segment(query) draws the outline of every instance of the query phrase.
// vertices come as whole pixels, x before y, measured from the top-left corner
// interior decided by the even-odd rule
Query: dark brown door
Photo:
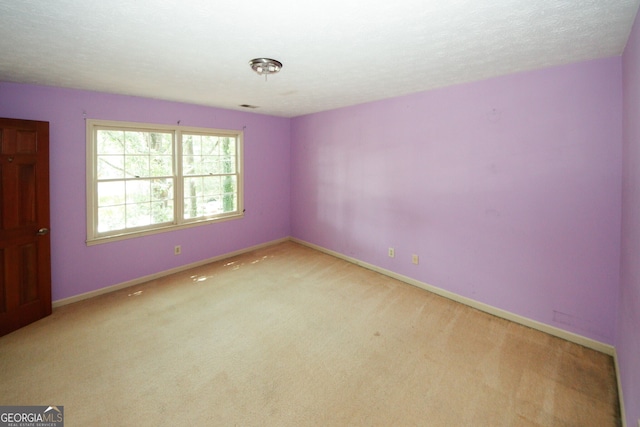
[[[0,323],[0,336],[8,333],[48,315],[52,313],[51,298],[51,282],[49,216],[49,124],[45,122],[10,119],[0,119]]]

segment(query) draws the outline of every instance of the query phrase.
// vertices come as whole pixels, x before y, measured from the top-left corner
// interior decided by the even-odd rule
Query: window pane
[[[183,134],[182,137],[182,147],[183,155],[185,156],[194,154],[194,136],[192,135]]]
[[[97,186],[98,192],[98,203],[100,207],[106,206],[110,206],[121,205],[125,203],[125,181],[116,181],[114,182],[99,182]]]
[[[223,212],[227,213],[228,212],[233,212],[237,210],[237,197],[235,193],[228,193],[223,196],[223,201],[222,206]]]
[[[184,212],[185,218],[195,218],[227,212],[233,212],[237,210],[237,178],[234,176],[205,176],[203,177],[194,177],[184,179],[185,194],[184,207]]]
[[[220,154],[223,155],[232,155],[236,153],[236,142],[235,138],[231,137],[223,137],[225,138],[221,138],[221,149]]]
[[[201,135],[193,135],[194,146],[193,147],[193,154],[198,157],[206,153],[206,151],[203,151],[203,136]]]
[[[184,179],[184,212],[185,218],[194,218],[200,216],[199,209],[198,196],[202,194],[202,178],[198,177],[199,178],[188,178]]]
[[[185,218],[201,218],[207,216],[223,213],[222,208],[221,200],[215,197],[193,197],[185,199],[185,210],[184,212]]]
[[[125,219],[126,211],[124,205],[115,206],[103,207],[98,209],[98,217],[99,219],[97,228],[99,233],[124,229],[125,227]]]
[[[235,157],[233,156],[223,156],[220,158],[221,170],[222,168],[222,173],[235,173],[236,171]]]
[[[198,197],[185,197],[184,202],[184,210],[183,214],[186,219],[195,218],[201,216],[199,213],[199,207],[202,203]]]
[[[111,179],[124,178],[124,156],[120,155],[106,155],[98,157],[98,179]]]
[[[204,136],[202,139],[202,155],[211,155],[219,153],[220,141],[221,138],[216,136]]]
[[[96,151],[98,155],[105,154],[124,154],[124,131],[104,130],[97,130],[97,142]]]
[[[125,159],[125,167],[126,177],[130,178],[137,177],[146,177],[150,176],[149,171],[149,156],[133,155],[127,155]]]
[[[184,191],[186,197],[193,197],[202,194],[202,177],[193,177],[191,178],[184,178]]]
[[[150,160],[150,176],[173,176],[173,164],[171,156],[152,156]]]
[[[126,182],[126,204],[133,203],[149,202],[151,199],[151,186],[149,180],[131,180]]]
[[[237,180],[235,176],[228,176],[223,178],[223,193],[222,197],[223,201],[223,212],[231,212],[237,210],[237,199],[236,195],[237,187]]]
[[[151,218],[150,213],[151,209],[151,205],[148,201],[147,203],[142,203],[126,204],[126,227],[129,228],[144,226],[151,224]]]
[[[148,132],[132,131],[125,131],[125,149],[127,154],[149,154],[149,145],[148,140],[150,139]]]
[[[193,156],[188,157],[184,156],[183,157],[183,165],[182,163],[183,171],[183,175],[188,176],[197,174],[196,173],[196,167],[194,161]]]
[[[208,196],[219,196],[222,192],[222,184],[221,177],[217,176],[209,176],[203,178],[203,195]]]
[[[209,175],[215,174],[215,175],[219,174],[223,172],[219,159],[217,156],[210,156],[205,159],[206,171]]]
[[[201,177],[186,178],[184,181],[185,189],[184,214],[186,218],[194,218],[221,213],[225,213],[237,211],[238,207],[237,192],[237,176],[206,176]]]
[[[218,157],[216,156],[214,157],[212,156],[207,158],[207,174],[212,174],[217,175],[223,173],[223,170],[221,162],[220,162]]]
[[[183,135],[182,155],[183,169],[183,174],[188,175],[192,175],[196,174],[196,156],[195,152],[199,150],[199,140],[196,144],[195,137],[192,135]]]
[[[161,201],[156,201],[152,202],[151,207],[151,215],[153,224],[157,224],[169,222],[172,222],[174,218],[174,207],[173,200],[165,200]]]
[[[153,179],[151,182],[151,199],[159,201],[168,200],[173,200],[173,178],[165,178],[163,179]]]
[[[168,133],[148,133],[150,148],[150,153],[153,155],[172,155],[172,134]]]
[[[197,135],[183,135],[183,173],[186,175],[202,175],[201,156],[201,136]]]
[[[204,215],[215,215],[223,212],[222,207],[222,198],[215,196],[210,196],[205,198],[204,203]]]
[[[189,135],[185,134],[183,137],[183,173],[186,175],[204,175],[236,173],[236,139],[232,137],[226,137],[199,135]]]
[[[221,177],[213,176],[215,177],[205,176],[207,177],[189,178],[185,179],[185,189],[184,212],[185,218],[193,218],[202,217],[235,210],[237,202],[232,199],[228,199],[227,206],[227,210],[225,210],[224,203],[225,199],[223,183]],[[230,181],[234,182],[235,178]]]
[[[189,156],[184,158],[184,165],[186,166],[184,174],[187,175],[199,175],[208,174],[206,168],[203,164],[203,158],[201,157]]]
[[[225,156],[227,157],[217,156],[203,156],[199,157],[193,156],[183,156],[183,172],[185,176],[206,175],[212,175],[236,173],[236,168],[235,157]]]
[[[216,174],[220,174],[220,169],[218,160],[218,156],[207,156],[202,158],[202,173],[207,175]]]

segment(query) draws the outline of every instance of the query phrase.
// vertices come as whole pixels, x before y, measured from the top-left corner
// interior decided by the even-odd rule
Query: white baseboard
[[[128,281],[70,297],[57,300],[52,303],[53,308],[55,308],[87,299],[97,296],[143,283],[176,273],[189,269],[225,259],[276,244],[291,240],[288,237],[279,239],[240,250],[228,253],[185,265],[138,278]]]
[[[292,241],[363,267],[428,291],[487,313],[552,335],[611,356],[615,356],[615,348],[611,345],[607,344],[555,327],[506,311],[492,306],[416,280],[342,254],[305,241],[295,238],[291,238]]]

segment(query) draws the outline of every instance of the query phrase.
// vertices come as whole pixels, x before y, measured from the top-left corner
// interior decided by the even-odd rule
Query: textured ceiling
[[[0,81],[41,84],[147,97],[242,110],[241,103],[260,107],[253,112],[290,117],[521,71],[622,54],[640,2],[640,0],[333,0],[318,1],[294,0],[0,0]],[[272,57],[285,64],[281,72],[266,79],[253,73],[247,62],[256,57]]]

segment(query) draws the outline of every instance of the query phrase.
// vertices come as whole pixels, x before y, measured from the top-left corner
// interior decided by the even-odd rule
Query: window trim
[[[243,130],[232,130],[174,125],[176,126],[157,124],[91,119],[86,119],[86,236],[86,242],[88,246],[150,235],[243,218],[244,212],[244,135]],[[97,130],[106,128],[112,128],[120,130],[151,131],[169,132],[173,133],[174,142],[172,158],[173,163],[174,193],[174,217],[173,222],[122,230],[115,233],[105,234],[98,233],[97,176],[97,166],[96,140]],[[182,142],[181,137],[183,133],[222,136],[231,136],[236,139],[237,195],[237,211],[212,217],[202,217],[191,219],[184,219],[184,177],[182,173]]]

